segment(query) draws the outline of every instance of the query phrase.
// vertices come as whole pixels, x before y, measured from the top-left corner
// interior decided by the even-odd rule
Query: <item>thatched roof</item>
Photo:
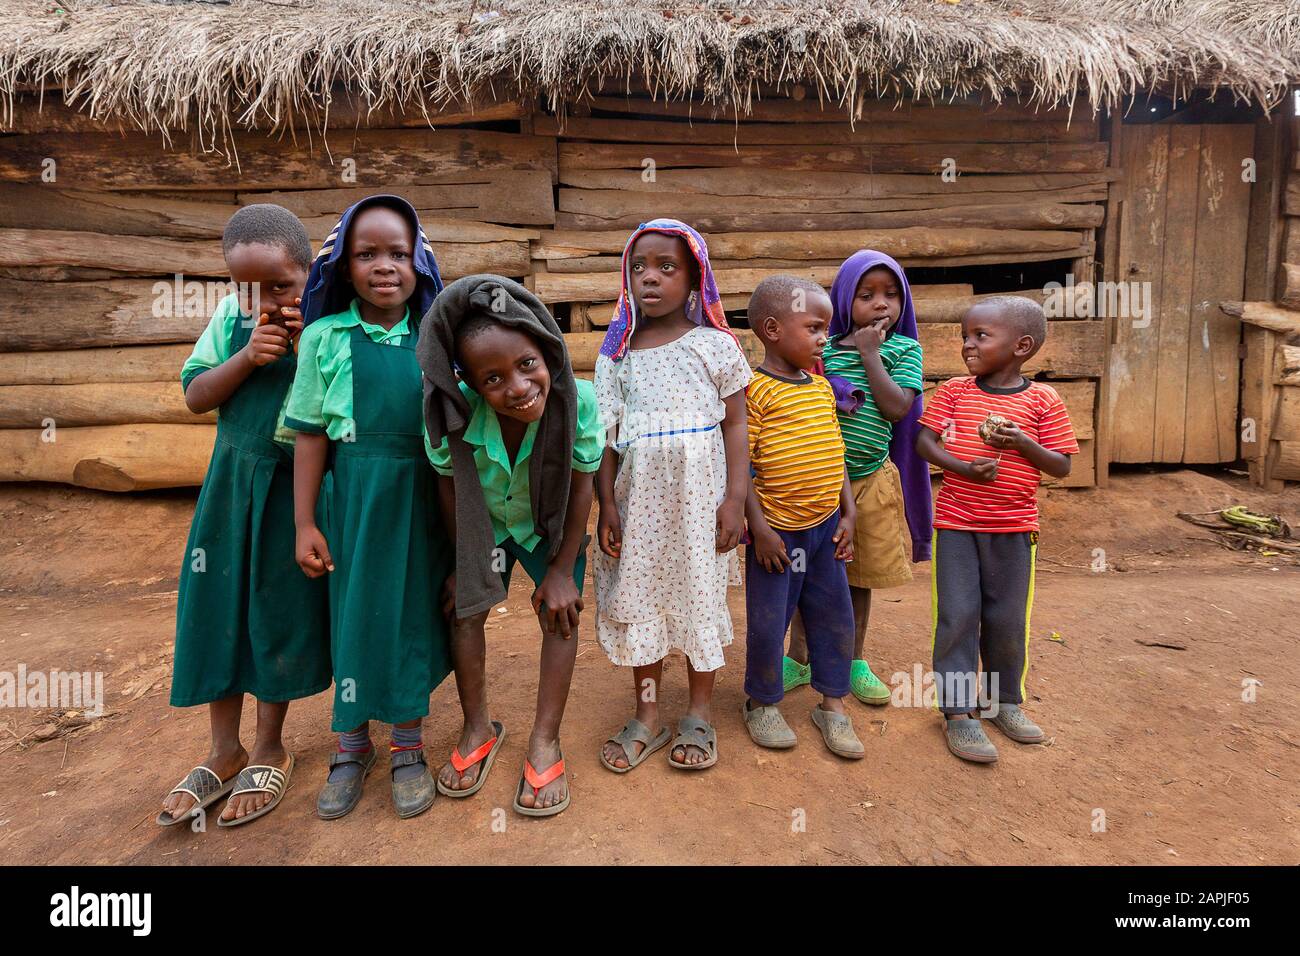
[[[320,120],[330,90],[353,89],[369,107],[432,111],[447,103],[540,94],[558,107],[601,82],[637,80],[662,97],[694,96],[744,111],[764,84],[800,82],[826,102],[850,108],[861,96],[942,101],[957,96],[1013,97],[1039,104],[1114,104],[1127,95],[1153,90],[1181,95],[1202,87],[1271,105],[1300,75],[1300,5],[1294,0],[787,0],[712,0],[679,4],[664,0],[136,0],[0,0],[0,102],[12,105],[14,95],[41,85],[61,85],[81,110],[147,128],[193,128],[220,134],[232,127],[271,128],[294,114]]]

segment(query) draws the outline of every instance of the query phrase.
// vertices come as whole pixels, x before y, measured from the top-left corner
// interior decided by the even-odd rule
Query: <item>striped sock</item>
[[[415,727],[405,728],[392,726],[392,737],[390,747],[390,755],[405,751],[418,750],[423,749],[422,738],[422,726],[418,722]],[[392,779],[397,782],[416,777],[426,772],[425,766],[418,764],[412,764],[400,767],[392,771]]]
[[[339,752],[365,752],[371,749],[372,745],[369,734],[369,727],[368,723],[357,732],[339,734]],[[330,770],[328,782],[344,782],[363,772],[363,767],[356,763],[338,764]]]

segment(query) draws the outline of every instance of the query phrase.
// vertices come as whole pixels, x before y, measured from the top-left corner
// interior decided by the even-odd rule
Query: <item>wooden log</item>
[[[342,210],[375,189],[326,189],[306,191],[238,193],[238,199],[193,192],[184,198],[160,197],[155,194],[61,189],[48,185],[0,182],[0,228],[53,229],[157,237],[219,239],[228,220],[241,205],[269,201],[286,207],[302,218],[312,240],[322,240],[335,225]],[[517,170],[447,176],[448,183],[400,187],[391,190],[412,202],[430,239],[449,238],[458,241],[475,241],[463,236],[436,236],[430,231],[435,222],[468,221],[487,223],[553,224],[555,211],[549,172],[542,170]]]
[[[1270,436],[1270,440],[1300,442],[1300,389],[1288,386],[1277,388],[1277,405]]]
[[[0,481],[37,481],[58,482],[109,491],[135,491],[173,487],[195,486],[202,483],[215,437],[215,425],[144,424],[78,428],[56,428],[52,436],[43,429],[0,429]],[[54,441],[45,441],[42,436],[53,437]]]
[[[1290,311],[1267,302],[1246,302],[1226,301],[1220,303],[1221,310],[1229,316],[1239,318],[1241,322],[1287,335],[1300,334],[1300,312]]]
[[[990,254],[1004,252],[1069,250],[1080,245],[1080,234],[1072,231],[1023,231],[990,229],[953,231],[921,228],[791,232],[704,232],[712,260],[788,259],[842,259],[862,248],[890,249],[896,257],[933,258],[967,254]],[[542,230],[532,246],[531,257],[551,261],[604,255],[621,256],[629,236],[625,231]]]
[[[786,146],[780,145],[735,147],[720,145],[667,144],[663,145],[598,143],[559,141],[559,169],[645,169],[645,159],[652,159],[660,176],[667,169],[711,167],[758,167],[769,170],[834,171],[859,173],[868,169],[880,174],[930,174],[938,184],[938,174],[945,170],[944,158],[956,160],[957,181],[941,184],[950,188],[971,173],[1029,174],[1078,178],[1070,185],[1079,186],[1106,181],[1104,144],[1094,144],[1054,147],[1071,155],[1046,155],[1032,151],[1016,159],[1017,152],[1027,148],[1017,144],[970,146],[955,156],[931,146]]]
[[[123,348],[93,348],[65,351],[0,353],[0,385],[68,385],[98,383],[179,381],[182,366],[193,350],[191,345],[155,345]]]
[[[1300,481],[1300,441],[1281,441],[1275,443],[1270,456],[1270,470],[1272,478],[1294,481]]]
[[[1281,288],[1279,294],[1279,304],[1287,308],[1300,310],[1300,264],[1281,263]]]
[[[1252,483],[1270,491],[1281,491],[1282,481],[1270,474],[1269,447],[1276,402],[1277,389],[1274,385],[1275,344],[1279,337],[1277,332],[1246,323],[1242,328],[1245,353],[1241,367],[1241,454],[1247,465]]]
[[[0,229],[0,266],[21,268],[56,266],[87,267],[109,270],[116,273],[157,275],[167,273],[189,276],[221,276],[227,273],[220,241],[160,239],[137,236],[107,236],[95,233],[48,230]],[[529,272],[529,251],[527,241],[473,242],[436,242],[430,242],[444,277],[451,278],[482,272],[488,272],[511,276],[523,276]]]
[[[0,280],[0,342],[6,351],[28,351],[196,341],[211,316],[217,296],[228,286],[213,284],[210,295],[194,295],[187,308],[182,285],[182,297],[178,305],[173,280],[117,279],[104,282],[67,282],[53,285],[49,283]],[[33,315],[32,302],[42,303],[38,319]],[[194,285],[190,291],[207,290],[206,286]]]
[[[562,123],[555,116],[539,115],[534,120],[534,132],[568,141],[579,140],[649,144],[693,143],[748,146],[761,145],[793,145],[811,141],[819,145],[847,145],[870,146],[927,143],[941,144],[944,149],[963,151],[973,144],[1019,143],[1031,149],[1088,142],[1088,131],[1082,123],[1071,126],[1065,121],[1024,122],[1013,120],[995,120],[970,112],[963,116],[949,114],[945,122],[926,121],[926,117],[883,119],[852,125],[845,121],[825,125],[810,131],[792,123],[741,122],[713,122],[704,116],[692,116],[687,122],[616,118],[568,116]],[[602,98],[591,105],[603,110],[610,101]],[[1095,126],[1090,140],[1096,141]]]
[[[344,89],[335,91],[331,96],[328,113],[317,111],[292,114],[274,129],[305,130],[329,130],[341,134],[358,128],[433,127],[518,119],[525,111],[520,101],[487,102],[479,105],[449,104],[444,108],[429,109],[427,116],[413,105],[410,109],[368,109],[363,98]],[[136,130],[122,117],[93,117],[84,104],[68,105],[58,92],[44,97],[23,96],[15,103],[11,112],[0,112],[0,131],[23,134],[115,132],[123,135]],[[259,128],[271,129],[273,125],[263,119]]]
[[[812,99],[758,99],[738,113],[726,105],[686,99],[676,100],[648,99],[641,96],[592,96],[584,101],[589,108],[608,113],[630,113],[638,116],[683,117],[698,122],[791,122],[795,124],[819,124],[848,125],[851,119],[863,129],[877,131],[888,125],[915,126],[925,131],[900,142],[918,142],[918,137],[958,138],[975,132],[977,127],[989,124],[988,130],[997,129],[1004,139],[983,135],[984,142],[1038,142],[1050,138],[1086,141],[1097,140],[1097,120],[1087,116],[1071,116],[1066,110],[1027,114],[968,105],[887,104],[883,103],[831,104]]]
[[[1289,386],[1300,386],[1300,345],[1279,345],[1277,349],[1278,355],[1276,363],[1275,384]]]
[[[418,210],[440,210],[443,217],[476,220],[484,222],[532,225],[553,224],[555,211],[550,171],[546,169],[511,169],[494,171],[488,170],[448,175],[439,183],[405,185],[391,191],[408,201]],[[265,192],[239,192],[239,203],[268,202],[282,205],[303,219],[320,216],[337,218],[345,208],[375,192],[373,188],[349,187]]]
[[[1099,377],[1104,359],[1104,323],[1097,321],[1058,321],[1051,324],[1051,331],[1043,347],[1024,367],[1026,374],[1066,379]],[[919,340],[923,350],[924,375],[928,379],[943,379],[967,374],[961,355],[960,326],[955,324],[924,324],[919,327]],[[571,333],[565,336],[574,369],[592,370],[604,335],[598,333]],[[762,347],[755,335],[747,329],[734,329],[752,365],[762,359]]]
[[[476,130],[362,130],[333,141],[328,152],[322,142],[288,144],[258,134],[238,133],[232,137],[232,152],[191,150],[188,143],[165,147],[160,138],[136,134],[121,137],[109,134],[67,133],[10,136],[0,154],[0,181],[39,183],[48,157],[56,158],[58,181],[84,187],[117,190],[235,188],[244,189],[295,189],[345,186],[390,191],[396,187],[438,180],[450,173],[495,170],[538,169],[556,172],[555,141],[551,138]]]
[[[41,428],[51,419],[58,427],[153,423],[199,424],[216,421],[216,413],[194,414],[186,408],[182,387],[178,380],[158,382],[121,382],[73,385],[18,385],[0,386],[0,428]]]

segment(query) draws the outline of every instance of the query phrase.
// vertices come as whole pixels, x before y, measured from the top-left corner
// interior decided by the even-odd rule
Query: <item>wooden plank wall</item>
[[[1035,114],[1018,107],[865,105],[853,128],[839,110],[822,110],[795,91],[761,102],[745,123],[684,103],[657,104],[638,96],[599,96],[575,105],[563,129],[554,117],[511,103],[441,116],[431,131],[420,117],[355,115],[355,128],[321,137],[300,130],[279,138],[240,132],[231,155],[197,152],[183,135],[167,150],[157,137],[103,129],[65,108],[21,109],[0,150],[0,480],[59,480],[119,490],[199,482],[213,421],[186,411],[178,382],[179,367],[208,318],[206,310],[159,308],[161,292],[179,272],[187,280],[222,279],[220,230],[233,210],[248,202],[277,201],[302,217],[314,242],[323,239],[346,204],[375,191],[398,192],[416,205],[446,278],[487,270],[525,279],[571,325],[575,367],[588,370],[619,285],[619,256],[629,231],[645,219],[672,214],[706,233],[727,309],[742,310],[757,281],[775,271],[794,272],[828,285],[840,261],[860,247],[883,248],[910,268],[1067,260],[1089,270],[1113,178],[1096,120],[1086,112]],[[1101,322],[1059,319],[1033,369],[1059,383],[1086,448],[1068,484],[1094,483],[1096,403],[1106,346]],[[929,382],[961,374],[956,321],[977,296],[968,284],[916,287]],[[58,452],[45,440],[47,420],[56,423]]]
[[[1237,459],[1240,323],[1219,313],[1218,302],[1236,299],[1243,291],[1251,186],[1242,176],[1242,162],[1253,155],[1255,128],[1251,125],[1186,125],[1132,125],[1123,127],[1120,164],[1127,174],[1122,191],[1123,212],[1119,226],[1117,282],[1142,283],[1150,290],[1150,315],[1140,322],[1130,315],[1116,317],[1109,390],[1111,462],[1212,463],[1229,462]]]

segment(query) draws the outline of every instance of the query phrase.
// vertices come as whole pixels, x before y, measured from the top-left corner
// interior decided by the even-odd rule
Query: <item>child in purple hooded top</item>
[[[889,689],[872,671],[863,653],[873,589],[901,586],[911,580],[910,561],[928,560],[932,528],[929,471],[913,450],[921,410],[922,360],[909,284],[901,266],[887,254],[863,249],[846,260],[838,271],[831,292],[834,314],[823,356],[823,371],[835,387],[848,469],[858,510],[853,562],[847,567],[855,621],[855,647],[850,686],[855,696],[867,704],[889,703]],[[783,665],[786,691],[810,681],[803,620],[797,615],[792,623],[790,652]],[[858,401],[845,401],[845,392],[851,392]]]

